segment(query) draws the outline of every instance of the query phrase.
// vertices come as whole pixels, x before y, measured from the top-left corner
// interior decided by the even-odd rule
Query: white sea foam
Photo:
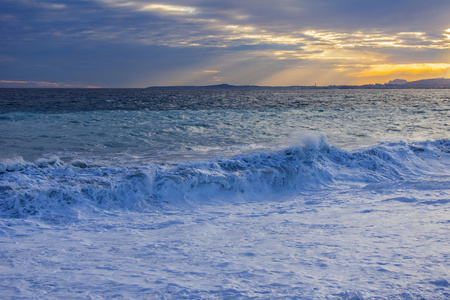
[[[372,147],[349,151],[332,146],[323,137],[308,137],[303,140],[304,145],[288,148],[274,152],[258,152],[230,157],[172,164],[158,164],[135,166],[115,167],[90,164],[80,161],[65,163],[58,158],[40,159],[33,163],[29,163],[22,160],[0,163],[0,171],[2,175],[2,195],[1,212],[4,217],[24,217],[43,213],[57,215],[60,208],[71,209],[80,205],[99,207],[107,209],[122,209],[147,212],[169,207],[217,203],[231,203],[243,201],[263,201],[267,198],[277,198],[288,197],[306,190],[318,190],[331,187],[338,189],[370,184],[374,185],[391,185],[418,181],[433,182],[439,177],[446,185],[449,174],[450,143],[449,139],[416,143],[383,143]]]
[[[448,132],[448,92],[348,91],[349,98],[342,101],[345,91],[319,91],[304,93],[281,93],[277,103],[312,96],[326,106],[285,109],[237,110],[226,109],[163,111],[95,111],[64,113],[4,113],[0,119],[0,290],[3,299],[112,299],[450,299],[449,273],[450,143]],[[349,101],[358,101],[364,105],[345,106]],[[189,94],[191,104],[196,98]],[[128,93],[120,90],[121,98]]]
[[[2,198],[9,206],[3,205],[0,223],[0,255],[1,261],[0,288],[4,298],[56,298],[205,299],[269,299],[284,298],[307,299],[446,299],[450,296],[448,270],[449,248],[448,237],[450,194],[450,141],[446,139],[415,143],[391,142],[357,150],[343,150],[329,144],[322,138],[317,138],[314,143],[270,152],[261,152],[228,158],[153,166],[111,167],[79,163],[63,163],[57,159],[41,160],[37,163],[17,162],[2,165]]]

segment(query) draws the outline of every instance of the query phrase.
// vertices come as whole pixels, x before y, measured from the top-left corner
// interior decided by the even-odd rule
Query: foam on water
[[[0,157],[4,158],[20,156],[29,161],[33,161],[43,156],[55,155],[64,160],[76,159],[85,160],[91,158],[99,162],[104,156],[111,165],[113,159],[122,165],[165,161],[213,158],[218,155],[227,156],[258,150],[269,151],[277,146],[288,147],[298,140],[298,135],[315,135],[326,134],[331,143],[343,149],[356,149],[385,141],[400,141],[410,142],[448,137],[448,116],[450,106],[443,104],[439,106],[367,107],[340,107],[244,110],[217,109],[213,110],[147,111],[95,111],[47,114],[43,113],[15,112],[5,113],[0,120],[0,131],[2,135],[0,142]]]
[[[48,159],[40,159],[33,163],[22,160],[7,161],[0,164],[0,174],[2,178],[0,210],[3,217],[25,217],[36,215],[48,218],[71,216],[80,205],[104,209],[121,209],[146,212],[170,208],[185,208],[193,205],[255,201],[266,201],[270,198],[281,198],[291,196],[303,191],[319,190],[329,187],[337,189],[348,189],[352,187],[365,185],[370,189],[381,185],[406,184],[420,181],[422,185],[441,185],[449,189],[450,139],[413,143],[382,143],[372,147],[349,151],[338,148],[327,143],[324,137],[308,137],[301,146],[296,146],[273,152],[258,152],[230,157],[180,163],[172,163],[114,167],[83,162],[78,160],[66,163],[55,157]]]
[[[449,91],[333,90],[160,91],[134,90],[25,90],[0,91],[0,155],[0,289],[4,299],[193,299],[450,299],[449,257],[450,189]]]

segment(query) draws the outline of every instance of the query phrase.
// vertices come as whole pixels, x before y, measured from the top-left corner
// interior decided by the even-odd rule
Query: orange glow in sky
[[[275,2],[255,0],[235,1],[186,0],[182,1],[116,0],[90,0],[60,4],[50,1],[14,1],[0,0],[0,25],[1,30],[0,61],[0,87],[24,84],[39,86],[72,86],[143,87],[155,85],[204,85],[222,83],[238,85],[304,85],[363,84],[384,83],[397,78],[412,80],[450,76],[450,1],[397,0],[351,1],[322,0],[318,2],[281,0]]]

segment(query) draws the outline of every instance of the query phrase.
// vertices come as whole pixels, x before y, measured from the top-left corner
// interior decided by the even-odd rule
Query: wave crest
[[[47,219],[64,218],[76,218],[79,209],[88,208],[113,210],[120,209],[139,211],[150,211],[158,209],[186,207],[193,205],[235,201],[259,201],[273,197],[278,198],[306,191],[312,192],[316,189],[332,188],[334,189],[378,183],[392,183],[410,180],[431,178],[437,176],[448,180],[450,159],[450,139],[413,143],[382,143],[373,147],[350,151],[340,149],[327,143],[324,137],[318,137],[300,146],[292,147],[275,152],[259,152],[227,158],[179,164],[147,165],[128,167],[114,167],[91,165],[81,161],[65,163],[58,158],[42,159],[32,163],[21,160],[9,161],[0,164],[0,216],[20,218],[31,216],[36,216]]]

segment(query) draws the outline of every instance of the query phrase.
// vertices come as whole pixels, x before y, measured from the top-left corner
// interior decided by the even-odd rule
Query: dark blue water
[[[419,105],[450,105],[450,90],[353,90],[278,88],[266,89],[262,88],[230,89],[207,89],[203,88],[193,89],[170,88],[152,89],[6,89],[0,89],[0,113],[11,112],[40,112],[49,113],[106,110],[154,110],[207,109],[256,109],[279,108],[297,108],[308,107],[312,108],[331,107],[386,106]]]

